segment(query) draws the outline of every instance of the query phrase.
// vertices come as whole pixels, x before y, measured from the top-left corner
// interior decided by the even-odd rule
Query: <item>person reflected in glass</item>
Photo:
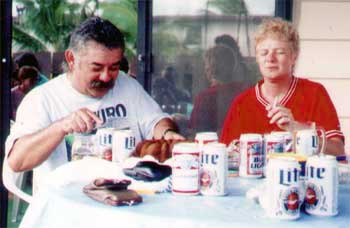
[[[176,69],[172,66],[167,66],[162,72],[160,77],[156,78],[153,83],[152,96],[158,103],[164,111],[171,114],[179,112],[182,109],[179,105],[183,103],[187,103],[192,102],[188,91],[181,89],[176,86],[176,79],[178,76]]]
[[[206,78],[210,87],[202,91],[195,97],[193,108],[190,119],[189,127],[191,132],[210,131],[220,132],[226,114],[229,106],[231,103],[232,99],[249,86],[245,81],[245,76],[237,72],[238,64],[237,56],[230,47],[222,45],[216,45],[206,51],[204,59],[205,71]]]
[[[15,57],[14,60],[15,66],[17,70],[24,66],[31,66],[36,68],[39,73],[39,74],[35,83],[35,86],[39,86],[45,83],[50,80],[45,76],[45,75],[40,72],[41,70],[40,64],[39,63],[34,53],[30,52],[25,52]]]
[[[121,60],[124,54],[125,47],[124,38],[119,29],[109,21],[98,17],[90,17],[75,28],[70,37],[69,48],[64,52],[67,65],[67,72],[32,90],[25,97],[18,108],[16,120],[6,141],[6,154],[10,168],[15,172],[19,172],[34,169],[33,179],[37,187],[45,179],[47,174],[54,169],[68,162],[68,157],[65,139],[66,135],[89,133],[98,127],[126,127],[131,129],[136,139],[135,144],[145,139],[184,139],[177,131],[177,127],[169,115],[163,113],[155,101],[149,96],[138,82],[119,70]]]
[[[11,89],[11,119],[15,121],[16,113],[17,109],[19,105],[24,97],[30,90],[36,86],[37,81],[39,73],[35,67],[28,66],[24,66],[19,69],[18,74],[18,85],[17,85]]]
[[[221,136],[220,141],[226,144],[230,143],[235,139],[239,139],[240,135],[244,133],[268,133],[272,131],[294,131],[311,127],[308,123],[313,122],[325,129],[327,139],[325,153],[336,155],[340,155],[344,154],[344,136],[341,130],[336,110],[324,86],[319,83],[303,78],[294,75],[294,70],[299,52],[299,36],[297,31],[292,24],[279,18],[275,18],[264,21],[256,32],[255,41],[256,58],[262,78],[255,86],[248,89],[238,96],[232,103],[225,120]]]

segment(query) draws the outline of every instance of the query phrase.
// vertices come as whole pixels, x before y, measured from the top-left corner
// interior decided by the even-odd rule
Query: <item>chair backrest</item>
[[[10,168],[8,164],[7,157],[5,156],[3,164],[3,182],[8,191],[12,192],[15,195],[28,203],[32,202],[33,197],[22,190],[21,187],[23,180],[23,172],[15,172]]]

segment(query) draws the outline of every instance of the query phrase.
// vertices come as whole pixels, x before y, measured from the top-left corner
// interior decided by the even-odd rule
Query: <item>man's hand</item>
[[[90,110],[86,108],[82,108],[72,113],[68,116],[60,120],[63,131],[67,134],[72,133],[81,133],[90,132],[94,129],[96,125],[101,125],[103,122],[95,113]]]
[[[174,131],[169,130],[171,131],[167,131],[165,135],[162,137],[167,140],[173,139],[171,140],[185,140],[185,138],[181,135]]]

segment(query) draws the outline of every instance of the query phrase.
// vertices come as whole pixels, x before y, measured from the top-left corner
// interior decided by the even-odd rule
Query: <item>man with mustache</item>
[[[9,166],[16,172],[29,170],[34,168],[34,181],[40,182],[44,176],[52,170],[68,161],[66,144],[64,139],[67,134],[88,133],[97,127],[131,128],[136,136],[136,143],[144,139],[156,138],[177,139],[184,139],[176,131],[176,126],[166,113],[165,115],[152,98],[147,94],[136,80],[119,71],[120,62],[124,55],[124,38],[120,31],[110,22],[97,17],[92,17],[85,21],[75,29],[71,35],[69,47],[65,53],[68,72],[57,77],[42,86],[31,91],[24,99],[17,112],[17,118],[6,143],[6,150]]]

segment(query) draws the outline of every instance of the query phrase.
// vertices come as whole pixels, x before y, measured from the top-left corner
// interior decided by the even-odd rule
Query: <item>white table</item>
[[[34,202],[29,206],[20,227],[66,227],[143,227],[166,227],[187,228],[210,227],[214,228],[231,227],[311,227],[317,228],[326,227],[350,227],[350,185],[340,185],[339,204],[339,214],[335,217],[316,217],[302,213],[300,219],[293,221],[285,221],[269,219],[265,217],[263,209],[257,204],[245,197],[246,190],[261,182],[263,180],[237,178],[229,178],[229,195],[224,197],[192,196],[175,196],[170,193],[166,193],[151,195],[142,195],[144,203],[129,207],[112,207],[95,201],[86,196],[82,191],[83,186],[87,184],[92,172],[92,167],[86,167],[87,174],[80,178],[72,179],[65,183],[56,185],[49,184],[40,190],[35,197]],[[83,173],[82,166],[73,166],[69,164],[59,168],[51,174],[52,178],[57,177],[57,173],[70,172],[72,176],[78,176]],[[97,162],[95,172],[101,171],[103,163]]]

